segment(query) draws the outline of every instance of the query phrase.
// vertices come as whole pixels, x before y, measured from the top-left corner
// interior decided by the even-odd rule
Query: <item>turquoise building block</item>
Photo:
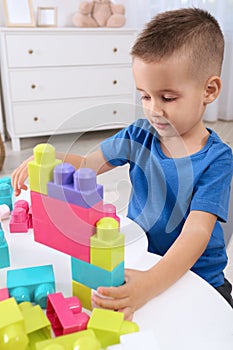
[[[11,193],[13,193],[13,188],[11,182],[11,178],[7,176],[3,177],[1,177],[0,180],[0,184],[4,183],[9,185],[11,189]]]
[[[5,239],[3,230],[2,229],[1,222],[0,225],[0,268],[10,267],[10,261],[8,245]]]
[[[47,298],[48,294],[51,294],[55,292],[55,283],[53,269],[52,265],[45,265],[43,266],[38,266],[7,271],[7,287],[9,291],[10,296],[15,298],[18,303],[25,302],[23,301],[33,302],[40,305],[42,308],[46,308]]]
[[[124,260],[119,264],[111,271],[106,270],[97,266],[93,265],[78,259],[71,257],[72,278],[73,280],[82,284],[92,289],[96,289],[100,286],[110,287],[111,286],[118,286],[124,284]]]
[[[1,183],[0,184],[0,205],[5,204],[9,206],[10,210],[12,210],[12,186],[7,183],[3,182]]]

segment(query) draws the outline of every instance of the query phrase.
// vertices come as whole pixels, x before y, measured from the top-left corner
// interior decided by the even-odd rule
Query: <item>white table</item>
[[[161,350],[233,350],[233,312],[231,308],[218,292],[217,292],[203,280],[193,273],[188,272],[176,283],[170,288],[159,296],[152,300],[135,313],[134,321],[138,323],[140,330],[153,330],[160,346]],[[71,280],[70,257],[46,246],[41,245],[33,240],[33,234],[31,229],[29,233],[19,234],[10,234],[8,231],[8,220],[2,223],[10,249],[11,261],[11,268],[20,268],[38,265],[53,264],[57,291],[62,291],[66,297],[71,295]],[[142,270],[147,269],[158,261],[160,257],[147,252],[147,240],[145,235],[141,228],[127,218],[122,218],[122,225],[121,232],[125,234],[126,238],[126,244],[125,263],[126,267],[134,268]],[[6,286],[6,269],[0,269],[0,288]],[[147,346],[145,350],[149,350]]]

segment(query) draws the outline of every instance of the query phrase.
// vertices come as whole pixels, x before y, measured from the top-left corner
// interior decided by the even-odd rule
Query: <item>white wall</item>
[[[58,11],[58,27],[69,27],[73,26],[72,22],[72,18],[73,14],[77,11],[79,4],[82,0],[32,0],[35,19],[37,15],[37,7],[57,7]],[[138,19],[132,13],[131,9],[134,4],[135,6],[134,0],[124,0],[120,1],[118,0],[113,2],[117,3],[124,4],[126,11],[126,19],[127,17],[126,26],[129,27],[135,26],[137,22],[138,24]],[[1,0],[0,3],[0,27],[5,25],[3,9],[3,1]],[[141,15],[141,11],[135,11]]]

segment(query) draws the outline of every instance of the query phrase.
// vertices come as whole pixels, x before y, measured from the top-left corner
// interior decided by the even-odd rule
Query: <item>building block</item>
[[[18,303],[25,301],[34,302],[44,308],[46,307],[47,299],[48,294],[51,294],[55,292],[55,286],[53,269],[52,265],[46,265],[42,266],[39,266],[23,268],[22,269],[10,270],[7,271],[7,287],[9,291],[11,297],[14,297]]]
[[[29,203],[25,200],[17,200],[14,205],[14,209],[12,210],[11,217],[9,225],[9,229],[11,233],[17,233],[28,232],[28,230],[31,225],[29,221],[30,221],[29,214]]]
[[[0,183],[0,205],[5,204],[12,210],[12,190],[10,185],[6,183],[2,182],[4,183]]]
[[[70,164],[66,163],[58,164],[54,169],[53,182],[49,182],[47,186],[48,188],[48,196],[70,203],[86,208],[90,207],[103,200],[103,186],[96,183],[96,173],[92,169],[86,168],[81,168],[76,171],[74,167]]]
[[[8,245],[6,240],[5,239],[4,233],[2,229],[1,222],[0,225],[0,268],[10,267],[10,261]]]
[[[33,228],[32,215],[32,208],[30,205],[28,212],[28,226],[29,230],[31,228]]]
[[[101,217],[111,217],[117,221],[119,225],[120,228],[120,219],[117,215],[116,212],[116,208],[113,204],[107,203],[106,202],[103,206],[103,216]]]
[[[73,280],[72,283],[72,295],[77,297],[80,301],[82,305],[85,309],[92,310],[92,300],[91,302],[92,294],[92,289],[78,282]]]
[[[27,350],[34,350],[35,348],[35,344],[40,341],[51,339],[52,334],[51,333],[51,326],[49,321],[43,311],[39,305],[34,306],[29,302],[22,302],[19,306],[20,310],[22,313],[24,319],[25,325],[26,334],[27,334],[29,340],[29,344]]]
[[[106,270],[111,271],[120,263],[124,260],[124,235],[119,232],[119,223],[114,219],[110,217],[106,217],[98,221],[96,225],[96,234],[90,238],[91,247],[90,254],[90,263]]]
[[[8,219],[10,216],[10,209],[8,205],[6,204],[1,204],[0,207],[0,220]]]
[[[3,176],[5,177],[1,177],[0,180],[0,184],[4,183],[9,185],[11,189],[11,195],[13,192],[13,188],[11,182],[11,178],[8,176]]]
[[[67,203],[62,202],[41,194],[31,191],[32,215],[33,219],[34,237],[35,241],[46,245],[57,250],[88,262],[90,261],[90,237],[94,232],[94,227],[77,218],[75,211],[73,212]],[[86,231],[79,231],[79,224],[86,227]],[[78,207],[73,210],[77,211]]]
[[[126,334],[139,331],[139,327],[135,322],[125,321],[124,318],[124,314],[121,312],[116,312],[112,310],[104,310],[106,309],[95,308],[92,313],[88,325],[88,329],[93,330],[97,338],[100,342],[102,347],[105,348],[111,345],[120,343],[120,337],[122,334]]]
[[[100,286],[110,287],[111,286],[118,286],[124,284],[124,261],[117,265],[112,271],[108,271],[97,266],[93,265],[81,260],[71,257],[72,279],[75,281],[87,286],[88,287],[96,290]]]
[[[34,160],[28,163],[28,169],[29,181],[30,189],[33,191],[45,194],[47,194],[47,183],[53,179],[53,170],[55,166],[61,163],[61,160],[56,159],[55,149],[52,145],[48,144],[38,144],[33,150]]]
[[[0,350],[10,350],[14,349],[21,350],[27,350],[27,345],[28,347],[29,340],[26,333],[25,323],[21,312],[14,298],[10,298],[0,302]]]
[[[55,336],[59,336],[87,329],[87,324],[89,320],[89,316],[86,313],[82,312],[82,307],[81,303],[78,298],[74,296],[66,298],[60,293],[56,293],[54,294],[50,294],[48,297],[46,312],[47,317],[51,323]]]
[[[78,332],[58,337],[53,339],[40,342],[36,344],[36,349],[34,350],[77,350],[101,350],[101,346],[100,343],[96,337],[94,332],[91,330],[86,330]]]
[[[0,301],[7,299],[10,297],[9,294],[8,288],[1,288],[0,291]]]

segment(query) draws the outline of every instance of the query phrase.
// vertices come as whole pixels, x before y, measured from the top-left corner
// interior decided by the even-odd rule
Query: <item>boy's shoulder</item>
[[[204,151],[210,156],[212,155],[215,159],[219,158],[224,159],[228,159],[232,161],[233,160],[232,149],[231,147],[224,142],[222,140],[220,137],[214,130],[207,128],[208,131],[210,135],[206,145],[203,150]]]

